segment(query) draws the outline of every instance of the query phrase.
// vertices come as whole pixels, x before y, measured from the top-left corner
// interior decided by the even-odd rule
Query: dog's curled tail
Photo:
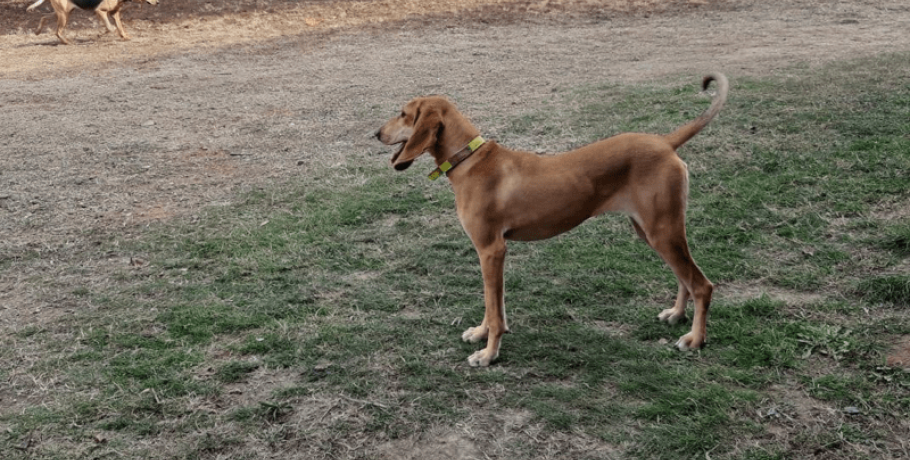
[[[665,138],[672,146],[674,150],[681,146],[704,128],[717,114],[725,103],[727,96],[729,84],[727,79],[723,74],[714,72],[708,75],[703,78],[702,87],[703,91],[707,89],[711,81],[717,81],[718,91],[710,106],[704,113],[694,120],[680,127],[672,133],[665,136]]]

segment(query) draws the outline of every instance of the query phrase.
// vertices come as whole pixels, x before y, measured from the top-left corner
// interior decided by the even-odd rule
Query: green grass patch
[[[885,235],[878,239],[879,246],[890,251],[894,252],[897,256],[904,257],[910,256],[910,221],[887,227],[885,231]]]
[[[857,287],[857,292],[865,299],[870,302],[880,303],[879,302],[889,303],[899,307],[905,307],[910,306],[910,275],[888,275],[884,276],[876,276],[861,280]]]

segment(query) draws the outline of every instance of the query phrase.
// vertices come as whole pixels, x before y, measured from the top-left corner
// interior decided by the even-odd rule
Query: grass
[[[689,237],[696,260],[718,287],[709,322],[709,347],[682,354],[670,346],[688,327],[657,324],[655,314],[672,303],[676,281],[657,256],[635,238],[625,218],[606,215],[550,242],[510,245],[506,274],[507,306],[514,334],[506,337],[500,359],[488,369],[469,369],[464,360],[477,346],[460,342],[460,331],[481,320],[482,290],[476,255],[456,219],[451,191],[412,172],[398,174],[371,166],[342,166],[287,185],[249,193],[240,204],[207,210],[199,220],[164,224],[130,245],[135,252],[149,255],[150,264],[124,272],[112,289],[80,288],[75,294],[99,306],[53,326],[28,328],[2,339],[0,381],[13,374],[12,349],[31,349],[27,374],[51,383],[43,402],[0,413],[0,449],[6,458],[253,458],[291,452],[304,458],[368,458],[373,449],[449,430],[499,458],[604,458],[679,459],[892,458],[907,454],[910,373],[884,364],[891,343],[910,335],[907,208],[910,204],[910,84],[901,71],[908,55],[889,55],[794,72],[787,78],[734,78],[729,100],[718,120],[681,150],[691,170]],[[502,140],[531,136],[540,144],[579,144],[622,131],[667,132],[705,109],[688,77],[651,86],[596,85],[565,90],[545,110],[513,114]],[[19,382],[1,395],[27,394],[30,387]]]

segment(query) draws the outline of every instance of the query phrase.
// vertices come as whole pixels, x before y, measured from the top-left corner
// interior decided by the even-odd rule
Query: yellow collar
[[[480,136],[477,136],[451,158],[440,165],[432,172],[428,176],[430,180],[437,180],[444,172],[447,173],[461,162],[466,159],[486,142],[484,138]]]

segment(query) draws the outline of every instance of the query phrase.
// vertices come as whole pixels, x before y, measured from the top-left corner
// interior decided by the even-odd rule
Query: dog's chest
[[[70,0],[75,5],[82,9],[89,10],[93,10],[101,4],[103,0]]]

